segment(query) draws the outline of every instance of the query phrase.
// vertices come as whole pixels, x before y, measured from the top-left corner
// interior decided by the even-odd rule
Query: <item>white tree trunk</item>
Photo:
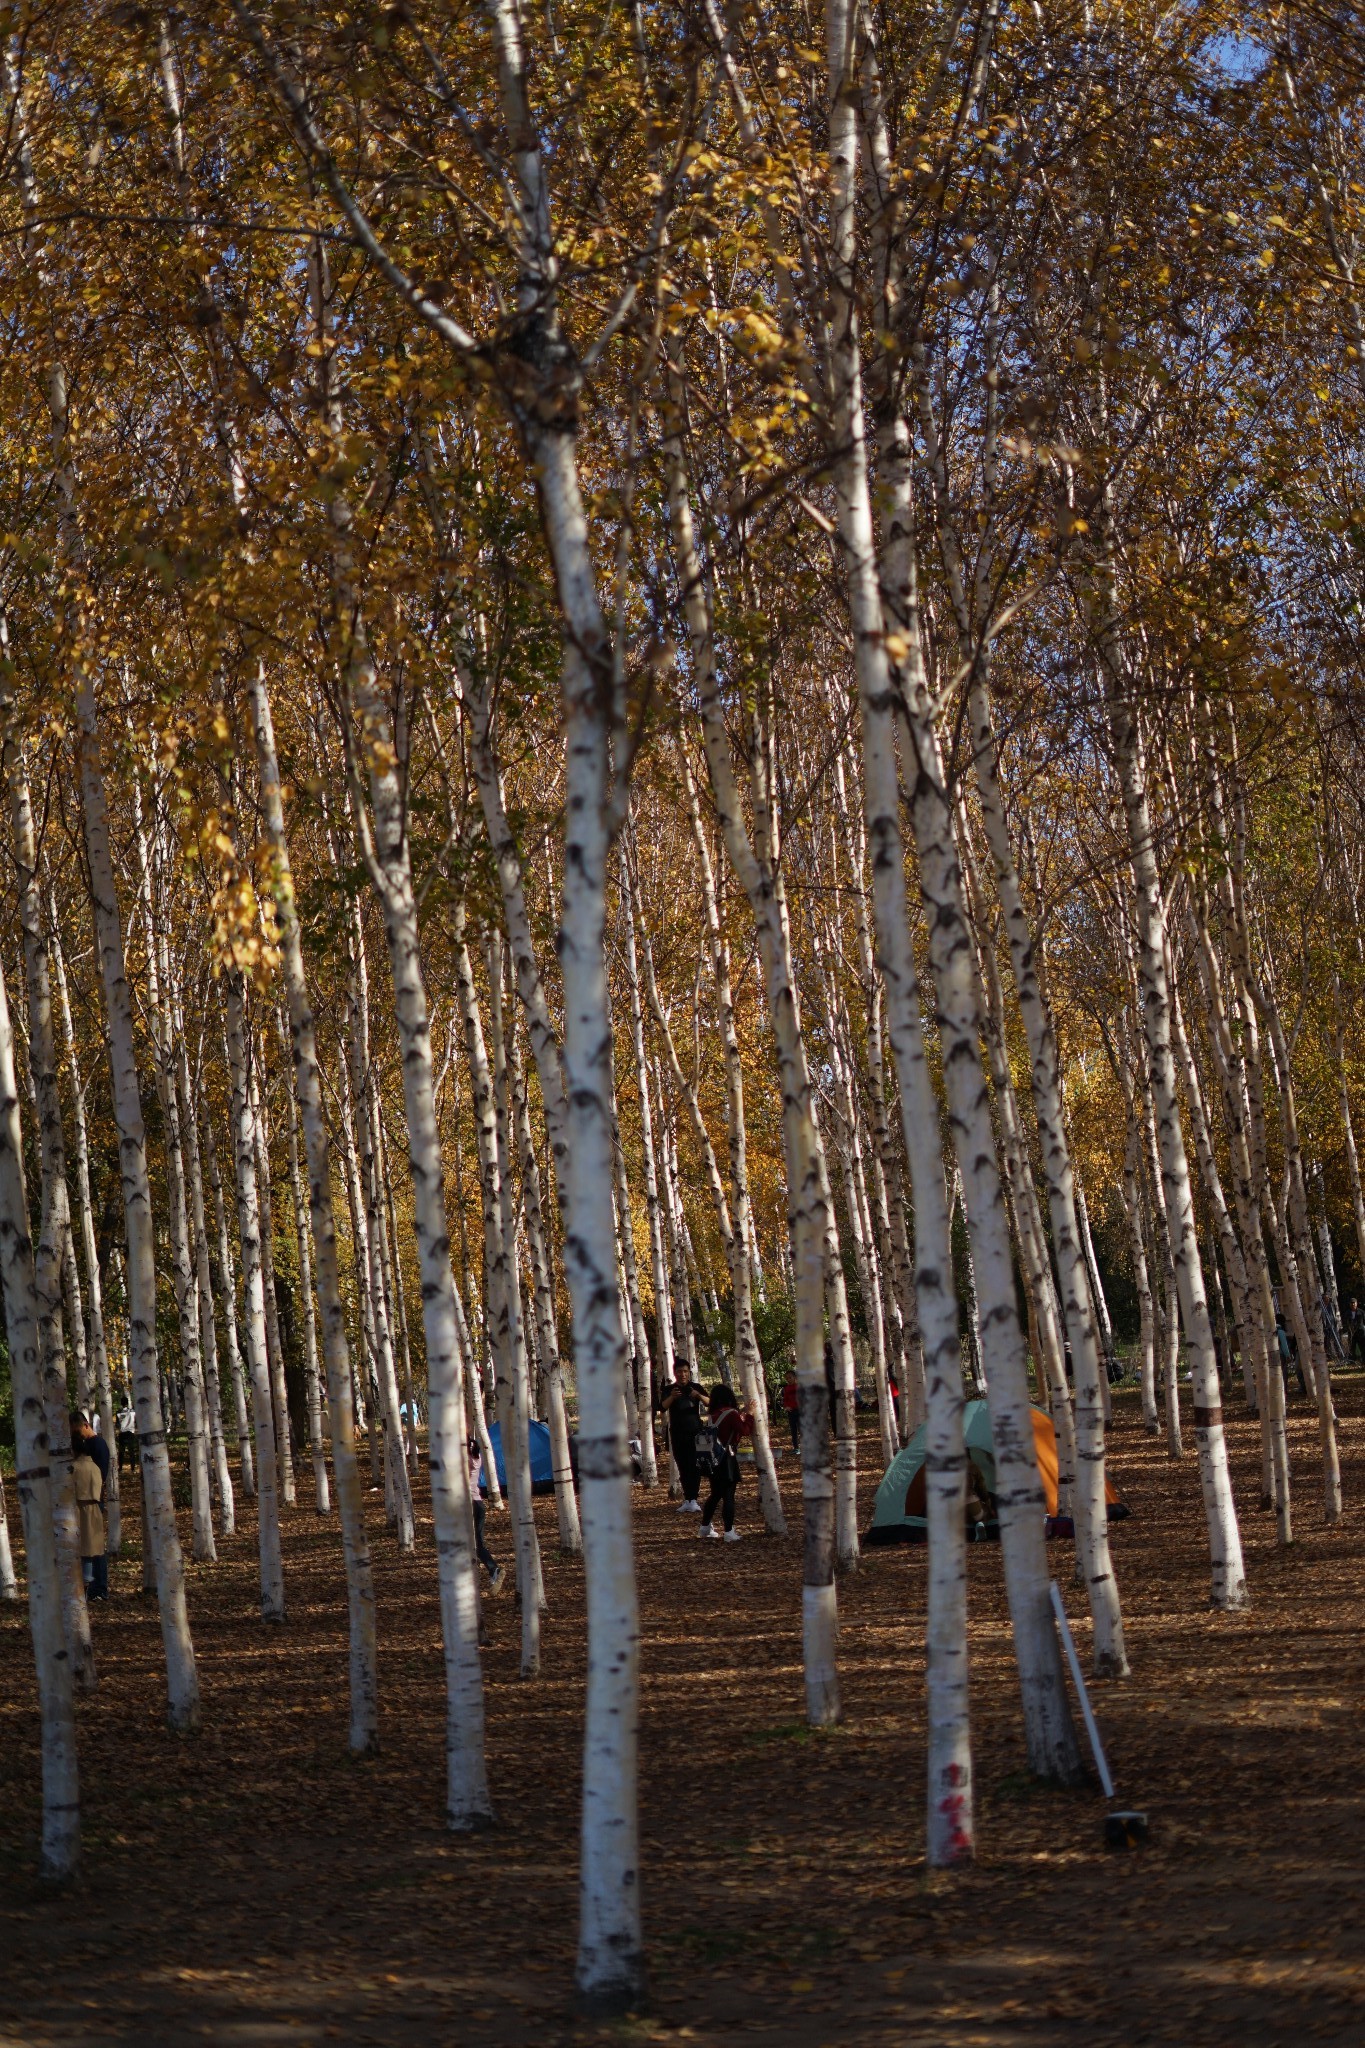
[[[110,850],[109,825],[93,680],[88,670],[81,668],[77,701],[79,761],[86,849],[105,1004],[114,1110],[118,1130],[127,1251],[128,1349],[138,1427],[146,1532],[155,1577],[168,1679],[169,1719],[176,1731],[192,1730],[199,1722],[199,1687],[185,1599],[183,1556],[176,1527],[160,1394],[156,1339],[156,1293],[153,1214],[134,1041],[132,1009]]]
[[[5,736],[4,767],[9,790],[28,1007],[28,1060],[37,1125],[41,1195],[41,1224],[34,1265],[47,1418],[51,1491],[65,1626],[77,1692],[91,1692],[96,1684],[95,1661],[81,1568],[78,1524],[73,1482],[63,1305],[66,1257],[71,1236],[64,1139],[51,1001],[49,961],[37,875],[37,854],[29,789],[20,745],[11,725]],[[3,709],[8,726],[14,712],[6,689]]]
[[[485,1325],[492,1356],[509,1509],[512,1519],[518,1596],[523,1610],[523,1675],[532,1676],[538,1668],[539,1557],[533,1518],[528,1443],[519,1418],[515,1391],[524,1363],[517,1278],[510,1187],[506,1187],[506,1143],[500,1144],[500,1120],[465,930],[463,903],[456,907],[453,922],[455,978],[464,1025],[481,1186],[484,1235]],[[500,991],[493,990],[493,1001],[500,1003]]]
[[[19,1594],[18,1582],[14,1566],[2,1474],[0,1474],[0,1601],[9,1602],[17,1601]]]
[[[1289,1044],[1272,994],[1258,982],[1252,992],[1267,1022],[1275,1068],[1284,1155],[1289,1178],[1288,1228],[1292,1230],[1295,1261],[1304,1286],[1310,1285],[1316,1271],[1312,1245],[1310,1216]],[[1304,1338],[1300,1338],[1301,1358],[1311,1358],[1312,1388],[1317,1402],[1325,1519],[1330,1523],[1340,1518],[1342,1511],[1341,1477],[1321,1304],[1301,1297],[1301,1320],[1306,1323],[1311,1355],[1303,1350]]]
[[[250,1418],[238,1334],[236,1277],[211,1114],[206,1113],[203,1129],[214,1215],[217,1253],[216,1292],[222,1304],[243,1492],[247,1499],[255,1499],[255,1480]]]
[[[103,1313],[103,1299],[89,1170],[89,1154],[85,1104],[85,1093],[74,1030],[54,899],[50,904],[51,947],[72,1097],[72,1157],[76,1175],[77,1203],[86,1276],[86,1290],[89,1318],[89,1352],[102,1433],[112,1455],[105,1491],[108,1552],[116,1556],[121,1551],[121,1521],[113,1394]]]
[[[1344,1032],[1339,1027],[1334,1035],[1338,1097],[1356,1237],[1357,1257],[1360,1269],[1365,1274],[1365,1196],[1352,1118],[1346,1065]],[[1337,1006],[1340,1015],[1340,995],[1338,989]]]
[[[926,1379],[926,1485],[929,1557],[927,1632],[927,1857],[937,1867],[970,1859],[975,1844],[967,1675],[965,1516],[966,1480],[962,1388],[949,1224],[938,1135],[939,1115],[925,1054],[905,873],[894,724],[898,694],[889,663],[868,485],[854,279],[857,122],[852,73],[852,18],[845,0],[828,0],[826,12],[835,265],[831,312],[837,441],[845,451],[836,472],[840,529],[844,543],[862,729],[864,799],[878,951],[914,1193],[917,1303]],[[911,538],[894,525],[885,540],[894,565]]]
[[[510,1166],[511,1120],[503,1021],[501,944],[493,939],[486,952],[493,1054],[494,1159],[498,1230],[498,1341],[493,1350],[499,1365],[497,1393],[517,1555],[517,1579],[522,1611],[521,1677],[528,1679],[540,1675],[540,1613],[544,1604],[541,1563],[533,1510],[529,1455],[530,1400]]]
[[[1181,1309],[1191,1353],[1195,1431],[1210,1543],[1212,1604],[1225,1609],[1245,1605],[1248,1595],[1229,1470],[1219,1385],[1197,1241],[1193,1203],[1171,1053],[1169,997],[1165,961],[1165,912],[1135,714],[1131,703],[1120,694],[1118,669],[1110,662],[1110,728],[1122,792],[1136,887],[1136,914],[1143,1016],[1161,1155],[1162,1185]]]
[[[296,1505],[296,1487],[283,1346],[274,1269],[273,1180],[269,1127],[265,1099],[266,1080],[264,1034],[252,1031],[250,1016],[243,1013],[249,1100],[255,1135],[259,1241],[269,1382],[272,1402],[279,1499],[287,1507]]]
[[[636,1430],[640,1446],[642,1484],[647,1488],[657,1485],[658,1473],[653,1421],[653,1378],[647,1331],[640,1292],[634,1233],[633,1210],[615,1094],[613,1086],[613,1153],[626,1321],[631,1335],[634,1358],[634,1382],[631,1389],[636,1413]]]
[[[257,671],[252,694],[257,757],[266,830],[270,844],[272,889],[280,923],[283,977],[289,1009],[295,1092],[301,1113],[309,1177],[309,1216],[316,1261],[332,1444],[348,1595],[350,1706],[349,1746],[353,1754],[368,1754],[378,1747],[377,1665],[374,1588],[355,1449],[351,1362],[339,1277],[332,1191],[332,1164],[323,1107],[314,1018],[307,987],[285,827],[271,711],[263,674]]]
[[[281,1622],[286,1614],[279,1513],[279,1475],[266,1329],[260,1211],[257,1180],[257,1134],[249,1076],[243,980],[238,970],[232,969],[226,974],[228,1063],[231,1082],[238,1219],[245,1303],[244,1330],[254,1426],[262,1618]]]
[[[718,682],[706,585],[696,540],[682,439],[679,393],[674,382],[665,424],[664,448],[674,551],[691,649],[709,777],[723,842],[754,916],[779,1067],[792,1286],[796,1312],[796,1368],[800,1393],[803,1514],[803,1661],[807,1717],[813,1726],[833,1725],[841,1717],[836,1658],[835,1524],[829,1407],[824,1374],[824,1211],[808,1069],[791,966],[791,952],[780,873],[758,855],[745,825]]]
[[[752,1314],[752,1275],[746,1237],[733,1221],[717,1161],[696,1091],[685,1075],[657,989],[650,938],[641,920],[646,991],[671,1074],[674,1094],[687,1108],[704,1162],[732,1283],[735,1312],[736,1354],[743,1395],[753,1420],[756,1471],[765,1526],[771,1534],[787,1533],[768,1429],[768,1403]],[[719,931],[708,857],[702,869],[714,953]],[[638,896],[623,855],[622,872],[627,914],[633,923],[639,914]],[[741,1161],[739,1177],[734,1174],[734,1140],[731,1144],[732,1187],[743,1187],[747,1202],[747,1170]],[[726,970],[718,976],[719,999],[733,1011]],[[742,1145],[742,1092],[737,1103]],[[628,939],[628,952],[634,952],[633,930]]]
[[[299,1264],[300,1309],[303,1325],[305,1386],[315,1487],[315,1510],[321,1517],[330,1514],[330,1486],[323,1429],[310,1234],[304,1202],[298,1138],[298,1119],[294,1089],[286,1091],[288,1167]]]
[[[0,973],[0,1268],[13,1395],[16,1473],[24,1529],[30,1627],[38,1686],[41,1738],[42,1800],[41,1866],[44,1877],[60,1881],[74,1876],[80,1861],[80,1811],[72,1668],[63,1621],[35,1274],[24,1183],[23,1150],[11,1023],[4,981]]]
[[[1086,1266],[1086,1233],[1079,1214],[1083,1198],[1073,1170],[1063,1111],[1061,1063],[1052,1016],[1037,974],[1033,936],[1020,884],[998,772],[998,750],[982,652],[975,666],[969,697],[973,729],[975,778],[1003,916],[1014,980],[1030,1053],[1032,1090],[1066,1330],[1070,1342],[1074,1379],[1075,1506],[1080,1565],[1085,1576],[1093,1628],[1093,1667],[1097,1676],[1125,1676],[1128,1671],[1121,1610],[1108,1539],[1104,1453],[1106,1366],[1099,1347]],[[1096,1275],[1095,1309],[1100,1300]]]
[[[340,495],[330,506],[336,535],[333,568],[339,613],[351,627],[343,661],[349,712],[354,712],[359,756],[354,792],[356,825],[383,910],[398,1028],[428,1373],[429,1469],[441,1602],[446,1684],[447,1815],[453,1829],[485,1828],[492,1818],[484,1749],[484,1696],[478,1649],[478,1601],[458,1330],[436,1106],[429,1015],[403,797],[389,711],[380,691],[351,584],[348,506]],[[359,771],[364,770],[374,819],[372,836],[362,808]],[[325,334],[323,280],[319,269],[315,305],[320,333]],[[328,428],[337,431],[337,416],[328,394]]]
[[[401,1551],[410,1552],[415,1545],[415,1518],[406,1457],[393,1345],[390,1307],[384,1272],[382,1198],[371,1095],[375,1085],[371,1067],[367,967],[359,903],[353,905],[351,972],[348,1026],[351,1088],[356,1122],[371,1325],[375,1342],[375,1364],[383,1412],[386,1495]]]
[[[189,1220],[192,1238],[197,1312],[211,1458],[219,1508],[220,1530],[225,1539],[235,1534],[235,1502],[224,1431],[216,1331],[196,1108],[186,1049],[183,1017],[177,1004],[173,1016],[177,1058],[176,1075],[182,1141],[190,1206]]]
[[[1124,1177],[1124,1196],[1130,1231],[1135,1287],[1139,1305],[1139,1373],[1143,1422],[1148,1432],[1154,1435],[1160,1429],[1155,1390],[1155,1342],[1152,1291],[1147,1261],[1138,1173],[1139,1151],[1139,1126],[1137,1116],[1130,1099],[1128,1133],[1125,1150]]]
[[[155,1081],[162,1122],[167,1184],[167,1207],[173,1283],[179,1329],[182,1397],[185,1411],[188,1461],[191,1486],[192,1556],[198,1562],[217,1561],[213,1530],[208,1431],[199,1334],[199,1302],[191,1252],[179,1104],[175,1075],[176,1055],[168,1009],[170,998],[169,949],[155,900],[151,848],[143,824],[140,792],[134,787],[134,813],[144,918],[147,932],[146,995],[155,1058]],[[162,838],[157,820],[156,840]]]

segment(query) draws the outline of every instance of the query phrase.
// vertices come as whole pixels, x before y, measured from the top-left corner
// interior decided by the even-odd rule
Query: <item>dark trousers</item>
[[[673,1456],[678,1468],[685,1500],[696,1500],[699,1492],[699,1476],[694,1441],[680,1442],[673,1444]]]
[[[473,1506],[476,1555],[478,1560],[491,1575],[497,1568],[496,1560],[486,1546],[484,1536],[486,1516],[486,1502],[481,1498],[476,1497]]]
[[[124,1469],[125,1459],[131,1469],[136,1470],[138,1466],[138,1440],[136,1434],[131,1432],[119,1432],[118,1437],[118,1464],[120,1472]]]
[[[710,1527],[718,1506],[722,1507],[724,1527],[727,1532],[733,1528],[735,1516],[735,1500],[737,1479],[732,1470],[728,1471],[722,1468],[711,1477],[709,1495],[702,1509],[702,1527]]]
[[[91,1597],[101,1599],[107,1598],[109,1585],[107,1552],[102,1552],[93,1557],[90,1561],[92,1567],[88,1590]]]
[[[791,1437],[793,1452],[799,1452],[801,1439],[801,1424],[799,1408],[793,1408],[786,1411]]]

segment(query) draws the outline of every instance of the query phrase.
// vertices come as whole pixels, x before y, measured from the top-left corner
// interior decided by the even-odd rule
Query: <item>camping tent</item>
[[[529,1425],[529,1456],[533,1494],[553,1492],[553,1470],[548,1426],[533,1419]],[[488,1428],[500,1488],[506,1493],[507,1481],[505,1461],[501,1444],[500,1425],[495,1422]]]
[[[870,1545],[923,1541],[926,1534],[926,1427],[922,1424],[888,1467],[875,1496],[873,1521],[865,1539]],[[993,1496],[997,1485],[989,1409],[985,1399],[974,1399],[965,1404],[964,1433],[968,1456],[987,1494]],[[1046,1412],[1030,1408],[1034,1443],[1047,1517],[1057,1517],[1059,1466],[1054,1426]],[[1111,1484],[1107,1486],[1109,1519],[1118,1519],[1127,1514]],[[995,1524],[981,1525],[994,1533]]]

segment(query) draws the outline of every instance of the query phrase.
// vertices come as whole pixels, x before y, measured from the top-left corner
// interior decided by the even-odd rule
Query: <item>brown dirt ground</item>
[[[0,2044],[226,2044],[680,2042],[734,2034],[766,2044],[989,2048],[1034,2044],[1359,2044],[1365,2037],[1362,1822],[1365,1380],[1340,1388],[1346,1518],[1329,1533],[1318,1508],[1314,1421],[1304,1402],[1293,1408],[1298,1543],[1282,1557],[1258,1499],[1255,1424],[1235,1419],[1231,1439],[1254,1604],[1237,1617],[1211,1615],[1195,1460],[1173,1465],[1120,1400],[1111,1467],[1134,1513],[1114,1534],[1134,1675],[1097,1688],[1098,1711],[1122,1795],[1151,1814],[1151,1845],[1127,1857],[1105,1853],[1099,1795],[1038,1789],[1026,1779],[996,1549],[970,1555],[979,1860],[966,1875],[930,1876],[923,1865],[922,1551],[875,1552],[840,1588],[845,1725],[823,1738],[802,1729],[797,1542],[759,1539],[751,1484],[741,1495],[742,1545],[700,1545],[662,1496],[636,1495],[643,1618],[642,1825],[650,1985],[645,2013],[607,2029],[576,2020],[571,1999],[583,1641],[580,1574],[553,1552],[553,1503],[538,1503],[550,1604],[542,1681],[519,1682],[514,1606],[494,1602],[485,1677],[498,1832],[470,1842],[442,1827],[442,1697],[430,1524],[407,1563],[377,1529],[384,1753],[359,1766],[346,1757],[344,1613],[336,1531],[296,1510],[285,1534],[290,1621],[270,1630],[256,1618],[250,1517],[216,1568],[192,1568],[191,1609],[204,1692],[204,1732],[184,1742],[164,1733],[157,1624],[131,1559],[115,1568],[115,1598],[96,1623],[101,1689],[79,1708],[86,1848],[83,1876],[55,1897],[36,1878],[38,1732],[24,1611],[0,1615]],[[1068,1605],[1086,1647],[1068,1546],[1056,1548]],[[875,1481],[875,1438],[864,1437],[866,1505]],[[505,1520],[489,1534],[508,1553]]]

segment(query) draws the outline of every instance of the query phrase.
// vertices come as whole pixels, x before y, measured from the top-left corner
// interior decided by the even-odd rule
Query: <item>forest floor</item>
[[[158,1625],[132,1557],[115,1566],[110,1606],[95,1619],[100,1691],[79,1707],[85,1862],[78,1882],[53,1896],[37,1880],[37,1718],[24,1610],[0,1614],[0,2048],[46,2044],[462,2044],[679,2043],[735,2034],[774,2047],[998,2048],[1121,2043],[1359,2044],[1365,2037],[1365,1647],[1365,1379],[1345,1378],[1339,1392],[1346,1518],[1330,1532],[1321,1519],[1314,1414],[1301,1399],[1292,1408],[1297,1543],[1282,1556],[1258,1499],[1256,1427],[1234,1407],[1230,1435],[1253,1605],[1235,1617],[1211,1614],[1196,1458],[1170,1463],[1125,1395],[1117,1402],[1110,1468],[1133,1512],[1113,1533],[1133,1677],[1094,1688],[1098,1714],[1123,1800],[1150,1813],[1150,1845],[1128,1855],[1105,1852],[1100,1795],[1039,1788],[1026,1777],[997,1547],[970,1552],[978,1860],[965,1875],[929,1875],[923,1862],[923,1550],[874,1551],[840,1586],[843,1727],[817,1738],[801,1725],[799,1543],[760,1537],[752,1483],[741,1491],[742,1544],[704,1544],[661,1494],[635,1496],[643,1628],[642,1841],[650,1988],[641,2016],[603,2029],[577,2021],[571,2001],[584,1630],[580,1571],[555,1553],[553,1502],[538,1502],[548,1596],[542,1680],[519,1682],[515,1605],[492,1601],[485,1680],[497,1832],[470,1841],[443,1828],[442,1677],[430,1522],[402,1562],[375,1509],[384,1749],[361,1765],[346,1757],[344,1603],[337,1531],[298,1508],[284,1537],[290,1620],[280,1629],[259,1622],[249,1509],[218,1566],[191,1568],[190,1604],[203,1688],[204,1732],[188,1741],[164,1733]],[[1067,1545],[1052,1550],[1084,1658],[1089,1632]],[[877,1475],[876,1437],[865,1434],[864,1521]],[[782,1477],[793,1528],[799,1501],[790,1457]],[[506,1518],[495,1517],[489,1539],[511,1564]]]

